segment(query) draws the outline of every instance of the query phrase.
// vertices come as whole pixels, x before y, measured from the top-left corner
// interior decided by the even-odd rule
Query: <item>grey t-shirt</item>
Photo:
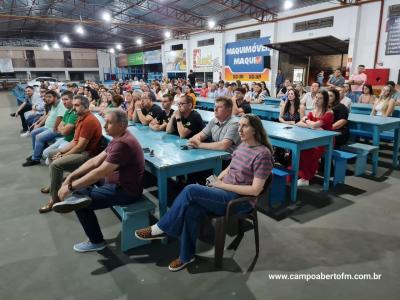
[[[215,118],[212,119],[202,131],[203,134],[207,136],[208,140],[211,142],[218,142],[224,139],[228,139],[232,141],[232,145],[226,150],[231,153],[232,153],[240,143],[241,141],[238,131],[238,127],[239,127],[238,123],[237,118],[231,117],[222,123],[221,123]]]

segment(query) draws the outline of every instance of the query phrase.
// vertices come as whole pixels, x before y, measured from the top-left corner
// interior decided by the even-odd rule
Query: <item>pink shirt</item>
[[[363,84],[359,85],[351,85],[351,88],[353,92],[362,92],[363,85],[367,80],[367,75],[364,73],[360,73],[362,74],[355,74],[351,75],[349,79],[351,80],[358,81],[363,81]]]

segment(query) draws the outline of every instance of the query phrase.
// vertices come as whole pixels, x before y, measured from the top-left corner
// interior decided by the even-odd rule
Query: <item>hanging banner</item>
[[[269,43],[271,37],[264,37],[262,38],[245,40],[237,42],[227,43],[225,47],[225,81],[232,81],[236,80],[247,81],[270,81],[270,78],[269,74],[270,70],[264,67],[264,60],[266,56],[270,56],[270,49],[264,46]]]
[[[186,72],[186,50],[184,49],[185,50],[167,51],[165,53],[165,59],[166,71],[169,72]]]
[[[144,53],[142,52],[137,52],[139,53],[128,54],[128,64],[129,66],[136,65],[143,65],[144,63]]]
[[[14,72],[14,70],[12,60],[11,58],[0,58],[0,73],[10,73]]]
[[[127,54],[120,53],[118,56],[118,67],[127,67],[128,65],[128,58]]]
[[[206,46],[204,47],[198,48],[193,50],[193,68],[194,72],[212,72],[213,64],[213,50],[215,53],[214,46]]]
[[[144,52],[144,64],[154,64],[161,63],[161,50],[154,50],[152,51],[148,51]]]
[[[386,48],[385,55],[399,55],[400,53],[400,17],[398,16],[392,16],[391,18],[390,16],[387,26],[387,35]]]

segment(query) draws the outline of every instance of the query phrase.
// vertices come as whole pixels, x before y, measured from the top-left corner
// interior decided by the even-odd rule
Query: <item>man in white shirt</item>
[[[314,108],[314,104],[316,95],[319,91],[320,90],[320,86],[319,82],[314,82],[311,86],[310,91],[305,94],[301,100],[300,105],[300,114],[301,118],[305,116],[305,114],[306,110],[310,110]]]

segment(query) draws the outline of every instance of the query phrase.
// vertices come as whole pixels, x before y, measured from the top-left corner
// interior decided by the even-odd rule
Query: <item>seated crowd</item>
[[[155,131],[163,131],[187,139],[187,147],[226,151],[231,155],[223,163],[224,170],[207,186],[202,185],[211,172],[201,172],[189,175],[185,187],[175,199],[169,211],[153,226],[135,231],[136,237],[143,240],[162,239],[169,235],[180,238],[180,255],[168,266],[171,271],[180,270],[194,260],[195,248],[201,218],[208,213],[223,215],[229,202],[241,195],[256,196],[261,193],[275,163],[278,162],[291,169],[290,151],[272,147],[261,120],[251,113],[251,105],[262,103],[270,93],[264,82],[248,84],[239,82],[227,83],[221,80],[216,84],[210,82],[204,83],[200,91],[200,97],[215,98],[214,117],[206,125],[196,108],[196,96],[191,84],[186,79],[147,83],[140,81],[115,83],[109,88],[91,81],[79,87],[75,84],[69,84],[66,90],[61,92],[58,86],[48,86],[44,83],[37,94],[31,86],[25,87],[26,99],[11,116],[21,120],[21,136],[32,138],[32,149],[22,166],[27,167],[41,164],[42,159],[49,167],[49,184],[39,190],[50,198],[39,209],[40,214],[54,211],[64,213],[74,210],[89,240],[73,246],[76,252],[99,251],[106,245],[94,210],[132,203],[143,194],[144,156],[140,143],[128,129],[128,122],[141,124]],[[292,85],[291,80],[282,80],[276,95],[282,99],[280,109],[279,122],[292,126],[297,126],[318,130],[333,130],[339,133],[335,140],[335,148],[346,144],[349,137],[348,118],[352,102],[373,103],[372,115],[390,116],[400,99],[391,82],[383,88],[380,96],[376,98],[371,86],[361,82],[360,76],[345,81],[337,69],[323,89],[318,81],[312,84],[308,93],[301,84]],[[316,175],[324,150],[323,146],[301,151],[298,186],[305,186]],[[104,130],[112,139],[108,145],[102,134],[101,117],[105,120]],[[250,211],[254,202],[240,208],[242,212]],[[351,92],[352,85],[363,84],[355,93]],[[64,180],[65,172],[69,173]]]

